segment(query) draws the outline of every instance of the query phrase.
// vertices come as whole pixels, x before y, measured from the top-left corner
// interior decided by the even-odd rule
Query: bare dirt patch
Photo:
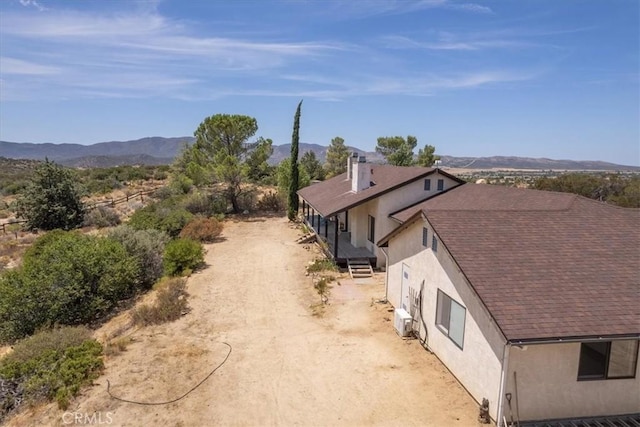
[[[112,335],[117,331],[130,336],[131,341],[123,352],[106,358],[104,375],[72,403],[67,413],[94,415],[117,426],[165,425],[180,426],[240,425],[245,426],[282,425],[318,426],[359,425],[477,426],[477,405],[438,360],[415,341],[402,340],[394,333],[388,305],[374,302],[384,296],[383,277],[357,282],[342,276],[332,284],[329,301],[321,316],[313,315],[313,307],[321,301],[303,267],[318,254],[294,243],[300,232],[282,217],[226,220],[221,242],[207,246],[206,262],[208,267],[189,278],[187,287],[191,311],[176,322],[126,331],[127,321],[120,315],[95,333],[98,338]],[[13,417],[9,426],[65,425],[65,413],[50,404]],[[113,394],[126,399],[150,403],[171,400],[184,394],[223,361],[229,351],[224,341],[233,347],[226,363],[198,388],[178,402],[155,406],[130,404],[111,399],[107,393],[107,379]]]

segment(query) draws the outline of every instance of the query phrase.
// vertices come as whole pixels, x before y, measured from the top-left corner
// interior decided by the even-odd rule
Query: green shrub
[[[0,422],[10,413],[16,411],[23,402],[29,404],[56,399],[61,410],[69,406],[69,399],[77,395],[83,385],[88,384],[97,377],[103,368],[101,356],[103,347],[96,341],[90,338],[90,331],[85,328],[60,328],[40,332],[16,344],[13,351],[0,360],[0,379],[9,390],[5,391],[7,397],[0,402]]]
[[[125,224],[114,229],[109,233],[108,237],[121,243],[127,252],[136,262],[138,266],[140,286],[144,289],[150,288],[163,274],[163,257],[165,245],[169,240],[169,236],[164,232],[157,230],[135,230]]]
[[[195,217],[181,231],[179,236],[182,238],[190,239],[202,242],[212,242],[219,237],[223,230],[223,226],[221,222],[214,218]]]
[[[40,327],[56,324],[72,325],[89,322],[104,314],[121,300],[132,296],[138,287],[138,266],[120,243],[113,240],[94,236],[86,236],[73,232],[53,231],[36,240],[25,254],[22,266],[17,269],[3,272],[0,276],[0,342],[12,341],[30,334]]]
[[[98,206],[98,207],[89,211],[85,213],[84,222],[83,226],[93,226],[98,228],[102,228],[115,226],[120,224],[121,222],[119,215],[115,211],[114,209],[103,206]]]
[[[158,290],[155,301],[153,305],[143,305],[133,310],[132,316],[135,325],[147,325],[164,323],[175,320],[182,316],[188,310],[187,299],[187,294],[185,290],[186,282],[183,278],[171,278],[165,280],[157,285]]]
[[[63,229],[67,230],[76,228],[82,224],[84,217],[84,205],[81,200],[81,193],[74,172],[49,161],[46,161],[36,167],[32,180],[18,200],[18,216],[27,220],[27,228],[44,230]]]
[[[170,182],[170,186],[175,193],[180,194],[188,194],[193,186],[193,180],[186,176],[181,174],[177,174],[172,177]]]
[[[163,217],[161,223],[161,230],[165,232],[172,237],[177,237],[186,224],[193,218],[193,215],[187,211],[183,209],[174,209],[163,213]]]
[[[130,227],[136,230],[143,230],[154,229],[163,231],[172,237],[177,237],[182,229],[194,216],[184,209],[176,206],[178,202],[173,198],[169,198],[159,203],[154,203],[136,211],[131,217],[128,223]]]
[[[204,259],[204,253],[202,245],[198,242],[188,239],[177,239],[169,242],[166,246],[163,261],[164,271],[167,276],[178,276],[193,270],[203,263]]]
[[[135,211],[130,218],[127,224],[130,227],[135,230],[147,230],[152,229],[161,230],[161,220],[160,216],[156,213],[156,209],[154,205],[149,205]]]
[[[330,259],[317,259],[310,263],[309,263],[306,269],[308,273],[312,273],[324,271],[338,271],[338,268],[334,261]]]
[[[168,186],[164,186],[159,188],[153,192],[152,197],[159,200],[163,200],[168,199],[175,196],[176,194],[171,187]]]

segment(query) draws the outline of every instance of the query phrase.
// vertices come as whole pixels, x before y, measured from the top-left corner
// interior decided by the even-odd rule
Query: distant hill
[[[100,156],[87,156],[58,160],[56,162],[65,166],[81,168],[102,168],[118,166],[133,165],[148,165],[152,166],[159,165],[167,165],[172,163],[174,159],[173,157],[156,157],[145,154],[138,154],[134,155]]]
[[[104,167],[141,164],[148,165],[170,164],[185,144],[193,143],[194,137],[165,138],[161,137],[149,137],[136,140],[105,142],[91,145],[71,144],[50,144],[19,143],[0,141],[0,156],[15,159],[26,159],[43,160],[47,158],[67,166],[78,167]],[[640,167],[621,165],[599,161],[581,161],[501,156],[485,157],[457,157],[441,155],[441,167],[476,169],[590,170],[616,171],[621,170],[640,171]],[[313,151],[320,162],[325,162],[327,146],[309,143],[300,143],[300,156],[309,151]],[[290,144],[274,145],[274,152],[269,161],[270,165],[277,164],[290,155]],[[366,152],[354,147],[349,147],[350,150],[366,156],[369,162],[381,163],[385,160],[377,152]]]
[[[585,161],[563,160],[556,160],[545,158],[534,158],[507,156],[479,157],[463,157],[441,156],[441,166],[446,167],[472,169],[520,169],[543,170],[577,170],[612,171],[625,170],[640,171],[640,167],[620,165],[601,161]]]
[[[316,144],[304,143],[299,143],[299,156],[302,157],[306,152],[313,151],[321,164],[325,162],[328,147]],[[278,164],[286,158],[290,156],[291,144],[284,144],[277,146],[273,145],[274,151],[268,162],[273,165]],[[366,152],[355,147],[348,147],[349,151],[356,152],[360,155],[366,156],[368,162],[377,163],[382,163],[384,160],[383,156],[375,152]]]
[[[194,137],[165,138],[161,137],[149,137],[136,140],[104,142],[91,145],[71,144],[56,144],[46,143],[42,144],[26,143],[17,143],[0,141],[0,156],[10,158],[33,159],[42,160],[47,159],[66,164],[71,159],[87,158],[93,156],[99,156],[116,157],[145,155],[147,159],[154,158],[172,159],[178,154],[185,143],[193,143]]]

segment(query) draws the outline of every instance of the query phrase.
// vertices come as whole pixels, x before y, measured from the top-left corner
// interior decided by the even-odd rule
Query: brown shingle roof
[[[621,208],[590,200],[576,195],[484,185],[465,184],[395,216],[406,220],[413,210],[415,220],[423,215],[433,227],[507,338],[514,341],[559,338],[640,334],[640,209]]]
[[[345,173],[319,183],[313,184],[298,191],[300,196],[324,217],[328,217],[351,208],[409,183],[423,178],[434,173],[438,169],[418,167],[405,167],[386,165],[366,164],[372,168],[371,181],[374,185],[365,190],[356,193],[351,191],[351,182]],[[464,181],[439,169],[440,174],[451,178],[459,182]]]

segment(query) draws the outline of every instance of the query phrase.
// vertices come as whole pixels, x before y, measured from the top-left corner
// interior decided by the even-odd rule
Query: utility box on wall
[[[395,310],[394,315],[394,326],[397,333],[402,337],[406,337],[411,335],[412,331],[412,319],[410,314],[405,310],[400,308]]]

